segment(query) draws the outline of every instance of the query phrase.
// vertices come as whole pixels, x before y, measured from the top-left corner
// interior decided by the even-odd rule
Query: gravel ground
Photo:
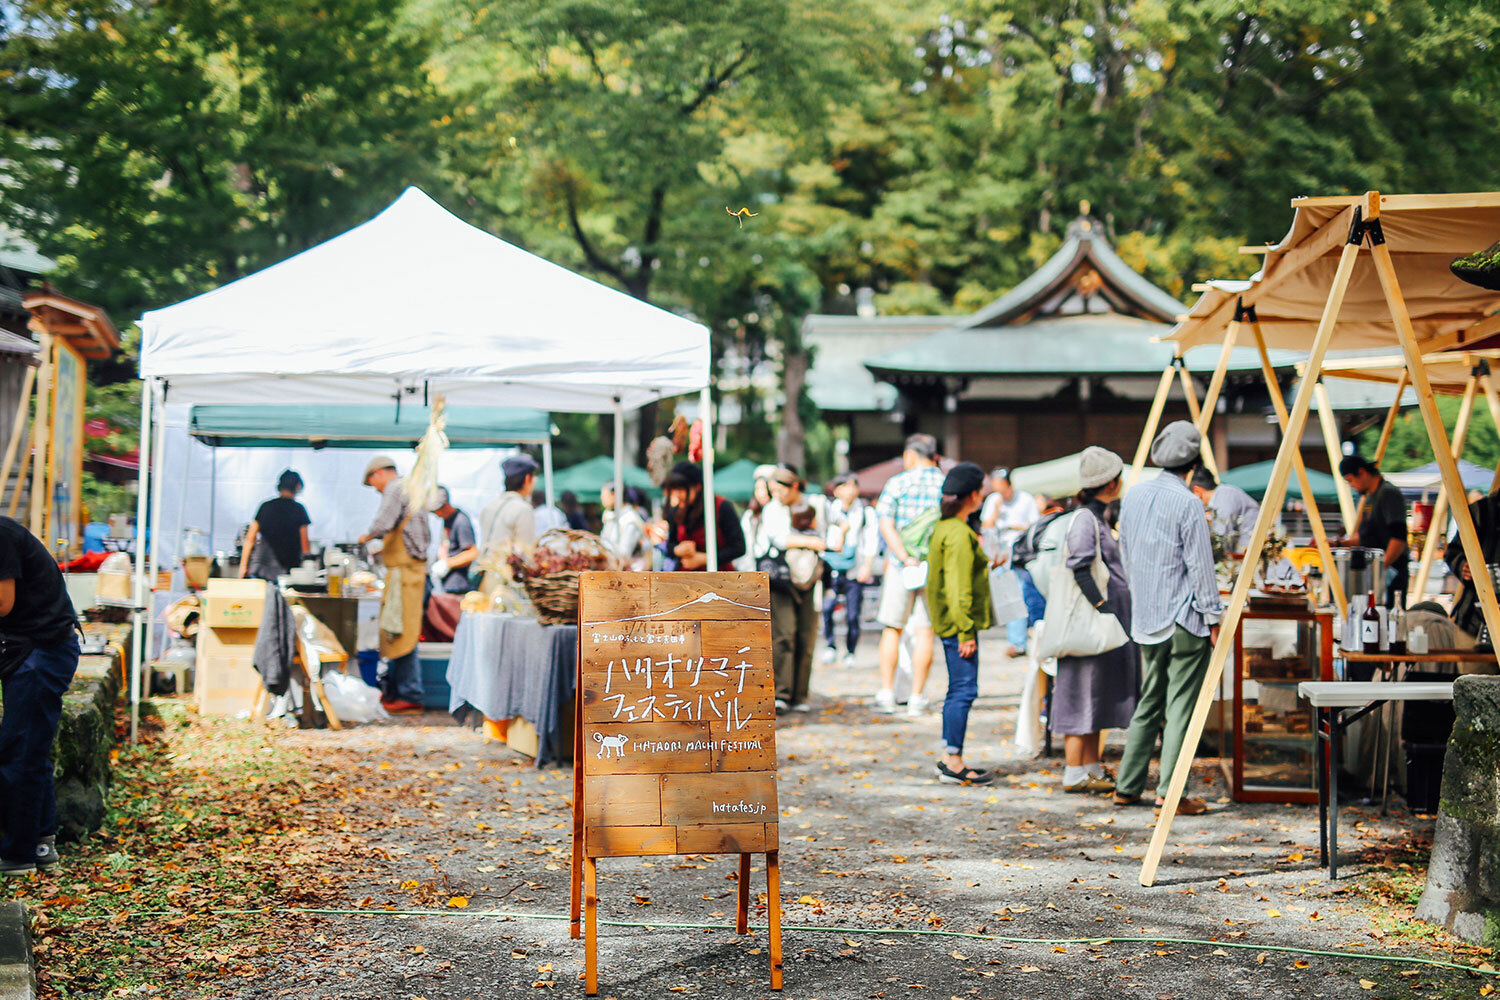
[[[1430,824],[1397,811],[1387,819],[1353,805],[1344,811],[1345,874],[1332,889],[1317,865],[1317,808],[1216,802],[1211,815],[1178,819],[1156,888],[1139,887],[1137,873],[1154,818],[1151,808],[1115,809],[1106,798],[1062,794],[1058,761],[1028,759],[1009,745],[1022,674],[996,642],[982,648],[981,695],[971,718],[969,760],[995,766],[999,779],[990,787],[940,786],[931,775],[939,719],[872,715],[874,646],[866,644],[858,668],[818,667],[814,713],[789,717],[778,731],[785,922],[785,993],[796,998],[965,997],[1212,997],[1479,996],[1480,981],[1467,972],[1274,951],[1274,947],[1389,952],[1400,948],[1385,937],[1393,914],[1379,912],[1361,888],[1385,877],[1393,855],[1430,835]],[[368,844],[368,851],[319,854],[317,838],[289,862],[349,870],[349,906],[371,915],[319,917],[313,932],[287,944],[249,985],[224,983],[221,995],[245,997],[480,998],[581,994],[582,946],[566,934],[571,771],[542,769],[439,714],[397,724],[282,735],[318,774],[358,789],[353,806],[309,807],[308,826]],[[734,859],[687,856],[601,861],[600,919],[622,923],[600,929],[600,995],[627,1000],[685,994],[727,999],[770,997],[764,930],[742,938],[725,929],[668,926],[733,922]],[[1041,940],[1118,936],[1147,939],[1098,945],[988,941],[955,932]],[[1194,779],[1212,801],[1223,798],[1223,781],[1205,765]],[[444,916],[398,916],[386,908],[443,909]],[[1445,958],[1440,939],[1409,953]],[[940,665],[928,692],[940,701],[943,679]],[[752,888],[764,894],[764,869],[757,864]],[[1177,944],[1169,938],[1211,939],[1215,944]],[[765,924],[763,895],[753,921]]]

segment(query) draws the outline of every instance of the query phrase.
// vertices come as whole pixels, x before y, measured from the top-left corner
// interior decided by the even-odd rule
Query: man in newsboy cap
[[[362,544],[378,537],[382,542],[380,557],[387,570],[380,617],[380,654],[388,663],[381,700],[384,707],[394,714],[414,714],[423,711],[423,690],[417,646],[422,624],[430,531],[426,504],[411,502],[392,458],[379,454],[368,463],[363,482],[381,493],[381,503],[368,531],[359,540]]]
[[[1158,478],[1136,484],[1122,499],[1120,537],[1131,596],[1131,636],[1143,653],[1142,687],[1118,773],[1114,802],[1119,807],[1141,802],[1158,736],[1162,745],[1156,801],[1161,802],[1180,752],[1194,753],[1183,745],[1189,720],[1207,670],[1223,609],[1218,590],[1208,525],[1203,505],[1187,485],[1200,463],[1201,434],[1192,423],[1177,420],[1162,430],[1151,445],[1150,460],[1164,470]],[[1177,808],[1180,815],[1195,815],[1208,811],[1203,799],[1184,797]]]

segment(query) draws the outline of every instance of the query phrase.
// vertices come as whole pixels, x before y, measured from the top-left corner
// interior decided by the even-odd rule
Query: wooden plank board
[[[764,574],[660,574],[586,573],[580,585],[579,709],[582,731],[580,824],[588,857],[630,856],[639,854],[776,850],[777,808],[774,692],[768,583]]]

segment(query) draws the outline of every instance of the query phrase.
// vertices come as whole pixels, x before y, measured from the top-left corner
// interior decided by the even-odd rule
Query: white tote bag
[[[1035,655],[1040,660],[1055,657],[1079,657],[1096,656],[1124,645],[1129,640],[1124,627],[1115,615],[1095,609],[1081,591],[1071,571],[1066,570],[1067,548],[1064,540],[1060,571],[1052,573],[1047,598],[1047,609]],[[1099,544],[1102,532],[1098,519],[1090,512],[1096,530],[1096,556],[1091,568],[1091,574],[1101,594],[1107,594],[1108,571],[1103,562]]]

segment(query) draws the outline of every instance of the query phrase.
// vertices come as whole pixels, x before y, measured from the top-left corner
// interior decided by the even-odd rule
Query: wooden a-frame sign
[[[578,672],[574,746],[574,791],[570,937],[585,939],[585,982],[588,995],[597,993],[597,858],[681,854],[739,854],[736,931],[748,932],[751,855],[766,854],[771,989],[782,987],[774,694],[768,578],[759,573],[645,573],[589,572],[580,576]]]

